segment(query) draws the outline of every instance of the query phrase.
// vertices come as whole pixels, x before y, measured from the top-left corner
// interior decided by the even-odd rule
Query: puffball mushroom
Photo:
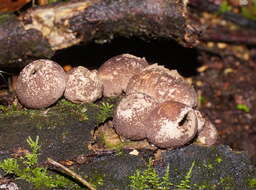
[[[21,104],[28,108],[32,108],[36,109],[43,108],[47,107],[53,104],[62,96],[66,86],[66,75],[62,67],[53,61],[44,59],[40,59],[32,62],[25,67],[23,69],[20,73],[17,82],[16,94]]]
[[[218,133],[217,130],[213,124],[207,119],[205,119],[205,123],[203,127],[202,131],[200,131],[197,137],[196,141],[200,144],[208,146],[210,146],[214,145],[217,141],[218,137]]]
[[[64,94],[65,98],[69,100],[74,103],[85,103],[94,102],[94,101],[102,96],[102,92],[103,88],[102,83],[97,74],[97,73],[96,69],[91,71],[84,67],[80,66],[79,66],[70,70],[67,74],[67,80],[66,89]]]
[[[157,102],[152,98],[149,96],[145,94],[139,93],[135,93],[137,94],[131,94],[123,98],[122,99],[117,106],[113,117],[113,125],[117,133],[122,136],[131,140],[141,140],[146,138],[146,131],[152,129],[148,129],[144,124],[144,121],[149,115],[153,109],[157,106]]]
[[[178,102],[170,101],[166,101],[166,102],[159,104],[151,113],[149,117],[145,121],[145,125],[148,127],[147,134],[148,141],[160,148],[173,148],[182,146],[189,142],[196,135],[197,131],[197,119],[194,110],[190,107]]]
[[[214,145],[216,142],[218,137],[218,133],[217,130],[214,125],[210,122],[208,118],[201,113],[200,111],[196,110],[195,111],[197,117],[198,123],[198,135],[196,141],[200,144],[208,146]]]
[[[123,54],[114,57],[108,60],[102,65],[100,67],[98,71],[98,74],[103,83],[103,95],[106,97],[112,97],[116,96],[121,95],[122,92],[125,92],[128,83],[130,79],[134,74],[138,73],[149,64],[147,62],[144,58],[140,58],[129,54]]]
[[[197,96],[196,92],[193,87],[180,76],[176,70],[170,70],[156,64],[154,64],[147,67],[142,71],[131,78],[127,86],[127,91],[126,89],[127,94],[138,93],[143,93],[148,95],[156,99],[160,103],[171,100],[179,102],[187,105],[191,107],[197,107]]]

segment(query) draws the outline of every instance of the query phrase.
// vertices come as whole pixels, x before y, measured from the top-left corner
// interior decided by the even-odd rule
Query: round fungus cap
[[[136,93],[143,93],[153,97],[161,103],[165,102],[170,100],[180,102],[187,105],[191,107],[196,107],[197,103],[197,96],[196,92],[192,86],[179,75],[177,71],[173,70],[170,70],[156,64],[154,64],[147,67],[141,72],[133,76],[130,80],[127,87],[127,94]]]
[[[28,108],[33,108],[38,109],[47,107],[53,104],[62,96],[66,86],[66,75],[62,67],[56,63],[50,60],[41,59],[32,62],[25,67],[21,71],[17,80],[17,86],[16,90],[17,96],[21,104]]]
[[[200,131],[196,139],[198,143],[203,145],[210,146],[214,145],[217,141],[218,137],[218,133],[217,130],[213,124],[207,119],[205,119],[205,123],[203,128],[201,132]]]
[[[172,148],[179,147],[189,142],[194,137],[197,132],[197,119],[193,109],[179,102],[168,101],[158,105],[151,113],[151,114],[146,121],[146,125],[149,130],[147,130],[147,135],[148,141],[157,146],[161,148]]]
[[[68,75],[67,80],[66,89],[64,94],[65,98],[75,103],[85,103],[94,102],[94,101],[102,96],[102,92],[103,88],[102,83],[97,74],[97,73],[96,69],[91,71],[84,67],[81,66],[75,67],[68,72],[67,75]]]
[[[114,113],[113,120],[113,125],[117,133],[122,136],[129,139],[134,140],[141,140],[146,138],[146,131],[148,130],[144,124],[144,120],[148,117],[152,110],[157,106],[157,102],[154,99],[147,95],[140,93],[136,93],[138,94],[131,94],[123,98],[122,99],[119,103]]]
[[[104,87],[103,94],[106,98],[107,97],[119,96],[121,93],[126,91],[126,88],[128,83],[130,79],[134,74],[138,73],[149,64],[147,62],[144,58],[140,58],[129,54],[123,54],[114,57],[108,60],[102,65],[100,67],[98,71],[99,71],[99,76],[101,79],[103,83],[103,89]]]

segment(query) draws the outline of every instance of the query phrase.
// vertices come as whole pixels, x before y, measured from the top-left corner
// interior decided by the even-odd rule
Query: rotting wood
[[[160,38],[173,39],[184,46],[191,47],[197,43],[197,36],[198,32],[193,25],[187,23],[186,16],[186,1],[178,0],[85,0],[66,2],[32,9],[21,15],[15,19],[12,19],[0,24],[0,67],[21,67],[27,64],[30,60],[41,58],[48,58],[52,57],[55,51],[81,43],[85,43],[94,40],[100,43],[105,43],[117,36],[127,37],[134,36],[141,38],[151,38],[149,39]]]
[[[223,55],[223,49],[210,49],[203,44],[206,42],[223,42],[233,44],[244,44],[246,50],[246,45],[255,45],[256,22],[243,17],[242,15],[229,12],[219,15],[221,19],[233,22],[236,30],[231,29],[228,27],[217,26],[200,22],[203,11],[215,15],[218,11],[219,7],[208,0],[72,0],[65,3],[60,3],[31,9],[16,18],[12,17],[7,21],[0,23],[0,68],[21,68],[33,60],[41,58],[51,58],[56,51],[76,45],[93,41],[97,43],[106,43],[117,37],[128,37],[135,36],[142,39],[163,39],[174,40],[178,43],[186,47],[196,47],[200,50],[204,50]],[[236,56],[231,49],[227,55]]]

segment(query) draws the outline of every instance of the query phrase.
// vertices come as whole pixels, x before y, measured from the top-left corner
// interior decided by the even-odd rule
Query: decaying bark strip
[[[81,43],[85,43],[92,40],[96,40],[103,43],[117,36],[122,36],[127,37],[132,36],[136,36],[144,38],[162,38],[175,39],[177,42],[186,46],[193,46],[197,41],[197,30],[191,24],[187,23],[186,16],[186,1],[180,0],[81,0],[77,1],[71,1],[67,3],[61,3],[54,5],[32,9],[15,19],[10,20],[0,25],[0,67],[10,67],[19,65],[22,66],[27,63],[26,61],[37,58],[49,58],[53,55],[55,51]]]
[[[224,19],[232,22],[239,26],[240,26],[252,29],[256,29],[256,22],[252,20],[250,20],[244,17],[240,14],[238,14],[227,11],[227,12],[222,13],[221,15]],[[206,11],[212,13],[217,13],[219,10],[219,6],[215,4],[210,0],[189,0],[189,5],[197,9],[197,10]]]

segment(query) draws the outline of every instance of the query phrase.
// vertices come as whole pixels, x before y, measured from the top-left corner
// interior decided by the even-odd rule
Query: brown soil
[[[240,62],[231,57],[221,58],[204,54],[198,58],[204,63],[201,73],[194,77],[193,78],[193,83],[199,95],[201,105],[200,106],[200,110],[207,114],[210,119],[216,126],[218,130],[220,138],[219,139],[219,143],[230,145],[234,150],[243,150],[247,151],[253,160],[256,160],[256,109],[255,111],[256,103],[256,82],[255,77],[256,67],[256,63],[252,61],[246,62]]]

